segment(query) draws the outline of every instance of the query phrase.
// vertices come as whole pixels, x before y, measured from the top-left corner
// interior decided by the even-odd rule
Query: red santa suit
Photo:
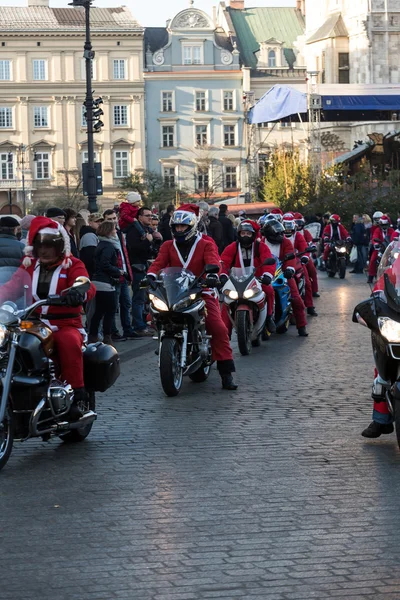
[[[371,241],[373,249],[370,259],[368,274],[369,276],[374,277],[376,276],[378,267],[378,259],[379,249],[376,249],[374,240],[377,239],[383,242],[386,240],[392,240],[395,232],[393,228],[389,227],[385,232],[379,226],[374,230],[373,237],[371,235]]]
[[[137,217],[137,214],[139,210],[139,206],[135,204],[132,204],[128,202],[122,202],[119,208],[119,227],[121,231],[127,230],[128,226],[133,223]]]
[[[273,244],[264,238],[263,240],[270,250],[273,256],[279,259],[283,264],[283,270],[289,268],[295,273],[297,265],[296,258],[284,261],[285,256],[289,254],[294,254],[295,250],[293,245],[289,239],[285,237],[281,244]],[[299,329],[306,326],[307,322],[305,314],[305,305],[300,295],[294,278],[292,278],[287,280],[288,285],[291,293],[291,302],[296,323],[297,328]]]
[[[318,277],[316,268],[312,259],[312,256],[309,254],[310,259],[306,266],[307,271],[311,282],[312,293],[318,293],[319,289],[318,282]],[[314,245],[314,242],[311,234],[308,230],[304,229],[299,232],[304,236],[304,237],[308,246]]]
[[[297,259],[296,264],[296,271],[300,271],[304,274],[305,282],[305,290],[304,303],[306,308],[310,308],[313,307],[313,303],[312,288],[310,278],[306,266],[301,263],[300,259]],[[302,253],[306,250],[308,246],[306,241],[303,235],[297,230],[292,236],[288,238],[291,242],[295,249],[296,253]]]
[[[327,242],[333,239],[334,234],[334,230],[332,224],[329,224],[324,228],[322,237],[325,243],[323,258],[324,261],[326,261],[329,255],[330,250],[330,246]],[[337,239],[342,240],[351,240],[349,234],[344,226],[340,223],[338,223],[337,228]]]
[[[200,276],[206,264],[220,264],[220,259],[214,242],[210,242],[198,233],[187,258],[184,260],[175,241],[165,241],[162,245],[157,257],[148,270],[149,275],[157,275],[160,270],[169,267],[179,267],[184,268],[190,271],[196,276]],[[203,295],[206,306],[206,328],[208,333],[212,336],[211,343],[213,360],[220,361],[232,361],[233,366],[233,357],[230,345],[228,331],[222,319],[218,300],[211,291],[205,291]]]
[[[267,245],[258,238],[248,250],[251,257],[251,265],[256,268],[255,276],[260,279],[264,273],[268,273],[273,279],[275,272],[275,265],[263,265],[264,261],[273,257]],[[248,249],[242,249],[238,242],[234,242],[225,248],[221,256],[222,264],[222,272],[228,276],[231,268],[244,268],[244,263],[243,250],[245,251]],[[261,285],[266,297],[267,309],[267,316],[272,316],[274,308],[274,291],[272,285]],[[224,304],[222,315],[224,322],[230,332],[232,328],[232,324],[229,318],[226,306]]]

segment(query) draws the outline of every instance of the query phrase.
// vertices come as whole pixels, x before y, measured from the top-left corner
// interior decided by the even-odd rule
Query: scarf
[[[120,242],[118,237],[111,237],[99,236],[99,240],[111,243],[118,252],[122,253],[122,250]]]

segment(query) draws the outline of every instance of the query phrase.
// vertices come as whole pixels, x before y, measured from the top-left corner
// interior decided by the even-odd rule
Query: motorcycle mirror
[[[80,292],[84,294],[90,289],[90,280],[88,277],[84,276],[78,276],[75,281],[71,287],[66,289],[61,292],[61,295],[65,295],[70,289],[76,289]]]
[[[276,259],[272,257],[268,258],[263,262],[263,265],[271,266],[276,264]]]
[[[295,258],[295,254],[294,253],[291,253],[287,254],[284,258],[284,262],[288,261],[289,260],[293,260]]]
[[[365,320],[362,318],[358,312],[356,312],[354,316],[356,321],[357,322],[362,325],[368,328],[368,326]]]
[[[205,273],[208,274],[218,274],[220,270],[220,269],[219,265],[214,264],[210,264],[205,266]]]

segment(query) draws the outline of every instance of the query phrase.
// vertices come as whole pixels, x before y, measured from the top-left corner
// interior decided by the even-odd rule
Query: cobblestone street
[[[216,370],[204,385],[185,381],[181,395],[171,400],[162,393],[153,346],[147,343],[141,354],[122,363],[122,375],[111,392],[98,397],[99,417],[87,442],[73,446],[54,440],[47,444],[34,441],[16,446],[7,467],[0,473],[0,548],[1,600],[207,600],[386,599],[400,599],[398,506],[400,489],[400,456],[394,434],[369,442],[359,435],[371,419],[370,389],[374,373],[368,330],[350,322],[354,304],[370,295],[364,276],[348,275],[346,281],[329,280],[321,273],[322,295],[316,306],[320,316],[309,324],[309,339],[299,338],[295,328],[253,350],[251,357],[240,357],[236,348],[238,392],[222,392]]]

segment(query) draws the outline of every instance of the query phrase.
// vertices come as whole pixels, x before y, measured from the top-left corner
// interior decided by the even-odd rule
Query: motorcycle
[[[283,263],[278,260],[274,278],[272,283],[275,294],[275,316],[276,332],[279,334],[283,334],[287,332],[289,328],[292,312],[290,289],[284,276],[283,271]]]
[[[252,347],[256,347],[260,346],[267,315],[267,308],[265,300],[265,295],[262,289],[261,284],[255,276],[256,269],[252,267],[239,268],[233,267],[230,271],[230,277],[222,289],[222,296],[230,319],[237,333],[238,344],[240,353],[244,356],[251,354]],[[268,259],[264,264],[275,264],[275,259]]]
[[[104,391],[113,385],[119,375],[119,358],[115,349],[102,343],[90,344],[83,350],[85,387],[88,393],[86,401],[79,404],[82,415],[77,421],[71,421],[68,416],[74,397],[74,393],[70,385],[57,379],[56,366],[53,360],[54,350],[54,341],[51,329],[34,314],[40,306],[59,306],[65,303],[64,295],[69,290],[64,290],[62,295],[52,295],[19,311],[15,303],[7,301],[0,308],[0,470],[6,465],[11,454],[14,442],[23,442],[31,438],[40,437],[46,442],[54,435],[65,441],[80,442],[88,436],[97,417],[95,410],[95,392]],[[78,277],[73,286],[84,294],[89,289],[90,283],[86,277]]]
[[[374,247],[374,249],[378,251],[376,261],[377,271],[379,268],[379,266],[382,258],[384,254],[390,243],[388,236],[385,236],[385,239],[383,240],[376,238],[373,239]]]
[[[397,240],[389,244],[381,260],[378,272],[378,281],[384,280],[384,291],[374,292],[370,298],[357,305],[353,314],[353,321],[370,329],[373,353],[378,376],[374,381],[372,397],[378,399],[385,398],[389,411],[393,417],[398,444],[400,449],[400,265],[398,259],[400,255],[400,242]]]
[[[342,240],[337,240],[333,242],[328,242],[330,246],[330,251],[326,263],[326,270],[329,277],[333,278],[338,272],[340,279],[344,279],[346,274],[346,265],[348,252],[347,243]]]
[[[182,386],[183,376],[188,376],[193,382],[203,382],[208,378],[212,362],[211,336],[207,335],[205,327],[205,303],[202,295],[207,285],[201,281],[204,274],[218,274],[220,265],[206,265],[203,273],[198,277],[188,270],[176,267],[165,268],[159,273],[157,279],[143,284],[149,286],[150,311],[158,333],[158,350],[161,384],[166,395],[170,397],[178,395]],[[214,293],[208,291],[204,293]]]

